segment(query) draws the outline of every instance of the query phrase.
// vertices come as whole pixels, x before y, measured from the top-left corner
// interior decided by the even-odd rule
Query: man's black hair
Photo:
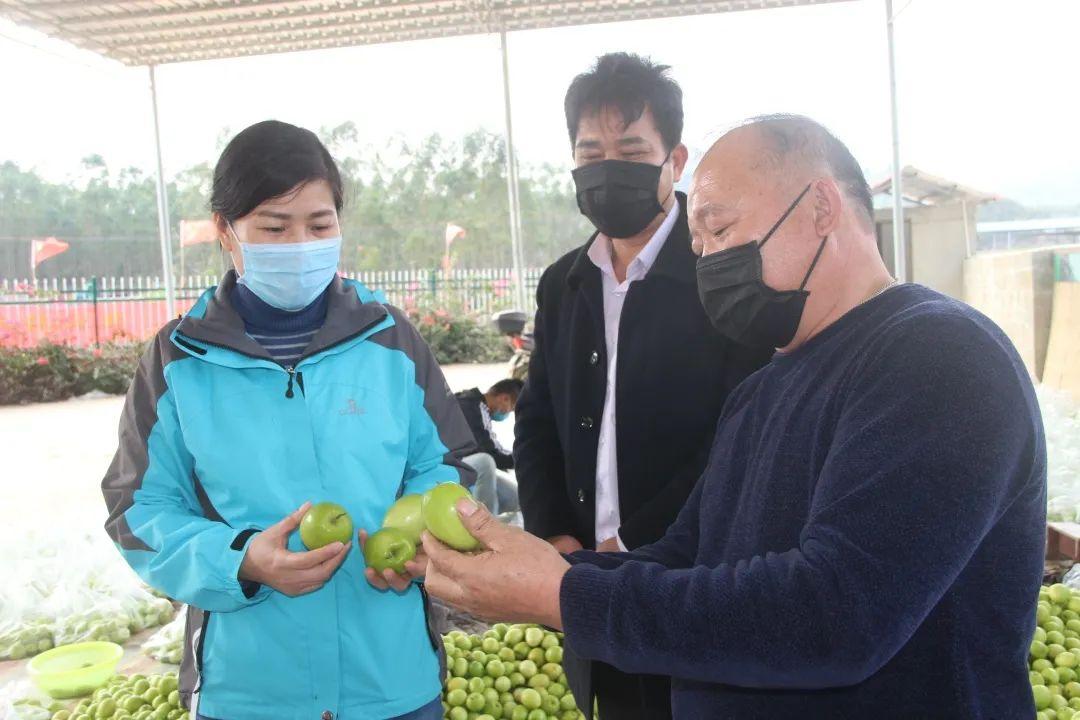
[[[565,111],[568,130],[572,148],[576,143],[580,121],[583,116],[597,113],[606,108],[616,108],[627,126],[640,118],[648,106],[665,146],[665,152],[669,152],[681,142],[684,121],[681,88],[668,74],[669,66],[656,64],[649,59],[635,54],[620,52],[601,55],[590,70],[574,78],[565,96]]]
[[[516,402],[524,386],[523,380],[510,378],[502,380],[494,384],[489,390],[489,394],[496,395],[508,395]]]

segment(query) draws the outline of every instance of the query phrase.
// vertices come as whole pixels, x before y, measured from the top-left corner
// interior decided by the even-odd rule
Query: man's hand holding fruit
[[[546,541],[498,522],[485,508],[469,499],[457,499],[454,509],[462,529],[478,541],[483,550],[470,555],[450,547],[435,528],[429,527],[422,540],[428,557],[425,585],[431,594],[480,618],[504,620],[508,622],[538,622],[552,628],[561,628],[560,591],[562,579],[570,565],[554,546]]]

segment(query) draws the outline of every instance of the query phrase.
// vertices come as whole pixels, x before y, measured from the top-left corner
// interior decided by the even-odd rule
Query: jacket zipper
[[[295,379],[296,384],[299,388],[301,394],[305,396],[305,392],[302,371],[298,371],[292,366],[287,366],[285,369],[289,376],[285,396],[286,398],[290,399],[294,397],[293,384]]]
[[[295,366],[289,366],[284,368],[288,376],[285,398],[292,399],[295,395],[293,390],[294,378],[302,393],[304,393],[303,372],[297,372]],[[320,354],[358,337],[385,319],[384,317],[367,324],[357,331],[320,350]],[[206,344],[233,352],[257,360],[266,360],[267,358],[252,355],[228,346],[203,340],[198,341]],[[186,337],[181,333],[177,333],[177,339],[184,346],[198,353],[198,347],[180,339]],[[298,361],[299,364],[313,355],[303,354]]]
[[[303,376],[303,371],[297,371],[295,366],[288,366],[284,368],[288,374],[288,378],[285,396],[288,399],[292,399],[295,395],[293,389],[294,379],[299,388],[301,393],[306,395],[304,387]],[[356,332],[341,339],[333,344],[319,351],[324,352],[352,340],[366,332],[372,327],[383,321],[384,317],[366,325]],[[297,362],[298,364],[313,356],[305,353],[300,358]]]
[[[433,622],[431,616],[431,600],[424,584],[421,582],[417,584],[421,594],[425,624],[428,637],[434,651],[438,654],[441,648],[441,644],[438,640],[437,630],[433,626]]]
[[[195,662],[197,674],[197,682],[192,694],[198,694],[203,686],[204,670],[203,672],[204,660],[205,639],[211,612],[209,611],[204,611],[198,640],[195,650]]]

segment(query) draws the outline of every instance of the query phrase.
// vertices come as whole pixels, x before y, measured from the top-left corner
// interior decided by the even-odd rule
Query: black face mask
[[[658,166],[645,163],[616,160],[606,160],[576,168],[572,173],[575,183],[578,206],[582,214],[588,218],[599,231],[610,238],[629,238],[641,233],[664,209],[657,198],[660,176],[667,159]]]
[[[827,237],[823,238],[798,290],[780,291],[768,287],[763,281],[761,249],[809,191],[809,184],[760,241],[752,242],[702,257],[696,262],[699,297],[708,317],[719,332],[737,342],[754,347],[780,348],[789,345],[797,331],[808,295],[804,288],[823,251]]]

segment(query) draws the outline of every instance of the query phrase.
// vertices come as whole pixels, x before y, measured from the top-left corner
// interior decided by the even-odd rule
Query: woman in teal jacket
[[[310,501],[332,501],[346,507],[357,528],[378,529],[386,509],[403,493],[421,493],[441,482],[472,482],[471,470],[460,460],[471,452],[471,434],[431,352],[404,315],[358,283],[337,277],[343,183],[329,154],[312,132],[279,122],[261,122],[230,141],[215,170],[211,205],[223,244],[236,266],[182,318],[164,326],[142,359],[122,413],[119,447],[102,486],[110,517],[106,529],[127,561],[149,585],[190,606],[181,688],[187,701],[198,691],[198,716],[217,720],[440,718],[441,642],[428,621],[424,586],[388,571],[385,579],[365,570],[362,554],[341,543],[306,552],[295,531]]]

